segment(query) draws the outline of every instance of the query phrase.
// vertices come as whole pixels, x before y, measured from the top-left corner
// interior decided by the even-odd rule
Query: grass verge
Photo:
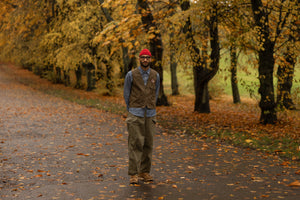
[[[264,133],[262,136],[256,137],[252,137],[247,133],[240,132],[236,133],[227,131],[215,131],[213,132],[208,132],[207,135],[209,139],[220,141],[224,141],[233,145],[236,146],[253,149],[265,152],[270,154],[274,154],[286,159],[292,162],[298,162],[299,164],[300,159],[299,142],[287,137],[274,139],[274,138],[266,136]]]
[[[105,99],[101,98],[97,98],[83,97],[86,95],[82,95],[82,96],[75,91],[66,92],[65,90],[61,90],[57,89],[53,90],[49,89],[50,90],[39,90],[47,94],[64,99],[82,105],[89,107],[95,108],[108,112],[115,114],[121,115],[125,113],[126,111],[125,107],[119,103],[109,100],[109,98]]]

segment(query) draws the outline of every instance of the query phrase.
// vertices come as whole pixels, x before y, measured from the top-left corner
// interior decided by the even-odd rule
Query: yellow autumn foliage
[[[113,64],[112,71],[120,71],[124,64],[122,60],[123,48],[127,48],[128,52],[136,52],[142,48],[149,48],[149,39],[155,38],[155,34],[161,34],[164,52],[163,61],[164,70],[168,68],[170,61],[169,55],[171,44],[176,48],[174,59],[182,71],[186,71],[187,74],[192,74],[191,66],[192,62],[187,47],[192,44],[186,41],[186,36],[183,32],[185,21],[190,18],[196,43],[202,53],[204,49],[211,50],[208,44],[210,38],[206,23],[211,19],[212,9],[213,4],[218,5],[219,23],[219,35],[221,48],[226,49],[234,44],[247,55],[247,51],[255,52],[264,49],[261,29],[253,24],[253,14],[248,0],[241,0],[226,1],[214,0],[190,1],[191,5],[190,9],[183,11],[177,1],[164,0],[160,1],[154,0],[148,1],[150,10],[153,15],[156,28],[152,27],[148,33],[142,23],[140,14],[137,9],[137,0],[122,0],[118,1],[110,0],[101,1],[97,0],[84,1],[76,0],[56,0],[53,8],[50,1],[26,0],[28,1],[6,0],[0,2],[0,60],[13,61],[24,66],[31,66],[42,69],[51,66],[67,70],[72,70],[87,62],[93,63],[96,68],[103,64],[103,60],[108,61],[108,66]],[[288,44],[286,35],[290,34],[292,29],[296,29],[298,24],[294,23],[298,13],[296,1],[287,1],[265,0],[261,2],[270,13],[269,20],[265,25],[269,26],[271,41],[276,41],[276,62],[282,61],[282,52],[290,45],[299,56],[299,40],[293,45]],[[286,24],[281,27],[280,17],[285,17],[286,12],[292,12],[286,18]],[[104,8],[109,13],[111,22],[107,17]],[[257,67],[256,57],[251,58]],[[280,34],[276,33],[277,28],[281,28]],[[212,62],[208,57],[206,62]],[[172,32],[174,37],[169,38]],[[281,10],[282,16],[278,15]],[[129,57],[135,56],[130,54]]]

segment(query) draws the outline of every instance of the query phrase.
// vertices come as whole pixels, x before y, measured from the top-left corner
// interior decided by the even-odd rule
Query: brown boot
[[[143,173],[139,174],[140,179],[146,182],[150,182],[153,181],[153,177],[148,173]]]
[[[131,175],[130,178],[130,184],[137,184],[139,179],[138,175]]]

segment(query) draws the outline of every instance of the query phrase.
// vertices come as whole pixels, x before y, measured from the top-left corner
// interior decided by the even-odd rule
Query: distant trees
[[[202,113],[210,113],[209,98],[210,81],[219,70],[219,62],[221,58],[221,49],[227,49],[230,53],[231,66],[229,70],[231,76],[232,90],[235,104],[240,101],[238,87],[238,52],[250,51],[256,54],[260,84],[259,89],[261,114],[260,121],[265,124],[277,123],[277,105],[290,109],[296,109],[291,97],[291,90],[297,56],[299,55],[299,0],[231,0],[227,1],[213,0],[194,1],[184,0],[153,1],[141,0],[124,0],[116,1],[94,0],[87,1],[73,0],[46,0],[42,1],[34,0],[1,0],[0,5],[0,60],[14,62],[56,83],[61,83],[77,88],[88,90],[96,89],[103,94],[113,95],[117,87],[122,87],[125,74],[130,70],[138,65],[136,57],[140,49],[149,48],[154,56],[153,68],[157,70],[161,77],[161,88],[159,98],[159,105],[169,105],[163,83],[165,66],[170,66],[172,77],[172,94],[179,94],[180,86],[178,84],[177,69],[183,68],[193,72],[195,99],[194,111]],[[278,82],[276,91],[273,79],[277,68],[276,78]]]

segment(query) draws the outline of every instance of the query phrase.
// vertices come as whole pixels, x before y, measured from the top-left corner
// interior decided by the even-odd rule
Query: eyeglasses
[[[147,59],[147,60],[151,58],[150,56],[141,56],[140,59]]]

